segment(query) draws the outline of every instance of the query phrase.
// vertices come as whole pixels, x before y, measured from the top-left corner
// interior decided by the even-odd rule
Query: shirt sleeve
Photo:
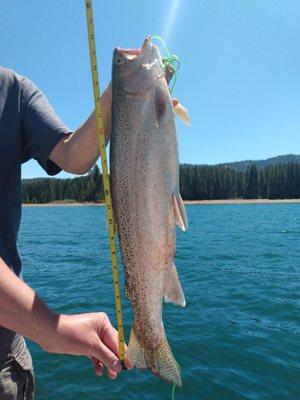
[[[62,170],[57,165],[48,158],[50,154],[58,142],[72,131],[60,120],[42,92],[28,79],[24,77],[20,77],[21,91],[21,102],[20,106],[21,112],[21,120],[22,138],[21,142],[22,150],[22,162],[25,162],[32,158],[37,160],[44,170],[50,175],[54,175]]]

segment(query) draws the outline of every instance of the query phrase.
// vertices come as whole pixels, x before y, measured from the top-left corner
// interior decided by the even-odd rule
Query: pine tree
[[[254,199],[258,198],[259,191],[258,180],[258,172],[257,168],[253,163],[251,166],[247,168],[246,174],[245,185],[245,191],[244,198],[249,199]]]

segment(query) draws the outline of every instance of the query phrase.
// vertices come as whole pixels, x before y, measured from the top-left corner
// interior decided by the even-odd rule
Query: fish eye
[[[118,57],[116,60],[116,64],[119,65],[120,65],[124,64],[125,60],[124,57]]]

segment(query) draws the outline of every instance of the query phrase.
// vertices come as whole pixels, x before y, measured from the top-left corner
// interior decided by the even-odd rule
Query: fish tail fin
[[[180,387],[182,386],[182,382],[178,365],[172,353],[165,335],[159,345],[154,348],[149,348],[140,343],[134,332],[134,327],[131,331],[130,340],[128,348],[128,356],[133,366],[140,369],[144,369],[148,368],[152,370],[153,373],[166,380]]]

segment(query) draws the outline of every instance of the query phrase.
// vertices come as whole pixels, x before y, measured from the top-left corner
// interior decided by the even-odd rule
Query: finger
[[[127,369],[129,370],[133,368],[132,364],[128,356],[126,355],[124,364],[126,368]]]
[[[105,326],[104,333],[102,339],[102,340],[106,345],[108,347],[117,355],[119,355],[119,351],[118,334],[117,330],[112,326],[108,318],[105,322]],[[127,356],[125,358],[125,362],[124,362],[126,369],[132,369],[132,365],[131,362]],[[127,352],[127,347],[125,343],[125,352]]]
[[[103,364],[96,359],[97,358],[92,357],[91,360],[94,366],[94,370],[96,375],[101,376],[103,374],[103,370],[104,368]]]
[[[103,343],[99,340],[98,342],[94,347],[92,356],[105,365],[106,367],[110,369],[116,373],[120,372],[122,368],[121,364],[116,355]]]
[[[110,322],[109,318],[107,316],[103,322],[103,333],[101,338],[103,343],[118,356],[119,356],[119,351],[118,334],[117,330],[114,328]],[[127,369],[131,369],[132,365],[128,357],[126,356],[124,364]],[[127,347],[125,343],[125,352],[127,352]]]
[[[113,380],[116,379],[117,375],[115,372],[109,369],[108,368],[107,374],[109,378]]]
[[[102,363],[98,362],[97,362],[95,363],[94,364],[94,370],[96,375],[101,376],[103,373],[104,367]]]
[[[105,323],[104,321],[105,325],[103,328],[103,334],[101,338],[102,342],[117,356],[119,355],[118,337],[118,333],[116,329],[111,325],[109,318],[106,318]]]
[[[172,100],[174,108],[175,107],[177,107],[175,106],[179,103],[178,99],[174,98]]]

